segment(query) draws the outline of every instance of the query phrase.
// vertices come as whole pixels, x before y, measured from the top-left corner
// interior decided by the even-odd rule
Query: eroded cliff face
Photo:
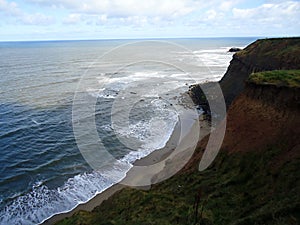
[[[300,89],[296,88],[280,87],[264,85],[246,84],[245,88],[241,94],[233,101],[228,111],[227,122],[227,127],[222,149],[229,152],[244,152],[264,150],[273,145],[281,145],[285,150],[286,155],[291,151],[298,156],[300,156],[300,141],[299,137],[300,133]]]
[[[233,101],[227,111],[226,126],[226,130],[224,140],[220,151],[227,154],[249,153],[254,152],[264,155],[271,148],[276,147],[282,150],[281,155],[274,161],[270,163],[283,165],[285,163],[300,158],[300,88],[280,87],[272,85],[258,85],[250,82],[246,82],[243,90]],[[206,146],[208,137],[199,142],[198,150],[185,168],[185,170],[195,169],[202,157],[202,154]]]
[[[248,46],[243,50],[234,54],[226,73],[219,83],[223,91],[227,107],[231,104],[235,97],[236,97],[244,90],[246,81],[251,73],[271,70],[294,69],[300,69],[300,38],[278,38],[276,39],[266,39],[258,40]]]
[[[271,39],[259,40],[248,46],[242,51],[235,54],[226,73],[220,83],[228,109],[227,112],[227,126],[224,141],[221,150],[228,153],[265,151],[272,146],[279,146],[283,151],[280,162],[287,162],[292,157],[296,158],[300,157],[300,88],[295,88],[263,84],[259,84],[251,83],[248,79],[251,73],[263,71],[283,69],[300,69],[300,38],[290,38],[286,39]],[[199,85],[191,87],[189,93],[195,103],[209,109],[207,102]],[[202,154],[200,150],[199,153],[195,154],[193,162],[187,167],[191,167],[195,162],[200,160]],[[206,141],[199,142],[200,149],[205,149]]]
[[[211,224],[233,224],[237,225],[256,224],[278,225],[283,224],[299,224],[300,220],[299,214],[300,198],[300,137],[300,88],[280,87],[273,85],[262,85],[246,82],[244,89],[232,102],[227,112],[227,125],[224,140],[219,153],[211,166],[201,174],[195,186],[200,183],[198,191],[203,189],[207,196],[213,196],[204,207],[207,210],[211,210],[213,215],[210,220]],[[182,176],[190,174],[197,169],[207,144],[207,138],[199,142],[199,146],[190,161],[182,171]],[[225,212],[220,219],[220,211]],[[229,214],[233,210],[235,214]],[[205,189],[209,184],[209,188]]]

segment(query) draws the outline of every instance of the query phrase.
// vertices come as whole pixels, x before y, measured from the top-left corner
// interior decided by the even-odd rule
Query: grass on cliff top
[[[262,72],[252,73],[249,78],[249,82],[255,83],[256,84],[273,85],[278,86],[295,87],[299,88],[300,86],[300,70],[275,70],[271,71],[266,71]]]
[[[300,69],[300,37],[296,38],[287,38],[265,39],[261,39],[256,41],[249,45],[241,51],[238,52],[234,55],[245,63],[253,65],[255,72],[260,71],[266,70],[285,69]]]
[[[299,60],[300,56],[299,54],[300,50],[300,37],[297,37],[293,38],[277,38],[263,39],[259,39],[251,44],[249,45],[241,51],[237,52],[236,54],[240,56],[246,56],[250,57],[254,55],[259,58],[263,58],[266,56],[279,57],[285,61],[288,61],[288,58],[285,58],[285,56],[290,56]],[[265,60],[268,61],[267,57]]]
[[[221,153],[210,168],[202,172],[196,170],[177,175],[159,184],[154,185],[149,191],[131,189],[127,188],[122,190],[97,207],[92,212],[80,211],[71,217],[60,221],[59,225],[129,225],[168,225],[172,224],[189,225],[247,225],[251,224],[264,225],[295,225],[300,223],[300,172],[300,160],[296,159],[274,170],[272,164],[283,151],[280,146],[273,146],[262,153],[253,152],[245,154],[241,153],[229,155]]]

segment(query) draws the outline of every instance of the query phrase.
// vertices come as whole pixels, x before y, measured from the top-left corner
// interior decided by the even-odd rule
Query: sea
[[[79,204],[87,201],[123,179],[136,160],[146,156],[157,149],[164,147],[170,137],[179,118],[178,111],[180,107],[186,107],[182,100],[182,93],[186,92],[191,84],[209,81],[218,81],[225,73],[233,54],[227,51],[232,47],[244,48],[257,38],[197,38],[141,40],[93,40],[69,41],[0,42],[0,224],[39,224],[54,215],[72,210]]]

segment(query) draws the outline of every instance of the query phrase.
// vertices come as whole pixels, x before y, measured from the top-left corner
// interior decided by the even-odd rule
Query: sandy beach
[[[145,157],[136,161],[133,168],[129,171],[124,179],[119,183],[114,185],[97,195],[86,203],[82,203],[72,210],[68,212],[55,215],[42,223],[45,225],[53,224],[67,217],[71,216],[75,213],[82,210],[87,211],[91,211],[115,193],[128,186],[140,189],[150,189],[152,184],[160,182],[172,176],[182,168],[192,155],[196,146],[195,144],[210,132],[210,127],[207,121],[203,120],[196,120],[189,118],[189,115],[186,115],[181,123],[177,123],[171,136],[164,148],[156,150]],[[199,128],[201,125],[201,133],[199,133]]]

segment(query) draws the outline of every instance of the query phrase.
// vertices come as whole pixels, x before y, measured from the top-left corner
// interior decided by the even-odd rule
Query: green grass
[[[259,61],[263,60],[263,61],[267,62],[271,59],[265,56],[268,56],[272,58],[277,58],[281,60],[286,62],[288,61],[290,57],[299,61],[300,57],[299,53],[300,51],[300,37],[295,37],[293,38],[278,38],[260,39],[247,46],[245,49],[236,53],[238,56],[247,57],[253,57],[253,56],[259,59]]]
[[[300,223],[300,159],[295,159],[279,168],[273,169],[272,164],[278,155],[282,154],[283,148],[273,146],[261,152],[227,154],[221,153],[210,168],[202,172],[196,170],[177,175],[159,184],[153,186],[149,191],[126,188],[120,191],[91,212],[80,211],[70,218],[65,219],[57,224],[64,225],[89,224],[102,225],[117,224],[122,225],[126,224],[135,225],[165,225],[174,224],[191,225],[195,224],[208,225],[212,224],[221,225],[246,225],[250,224],[273,225],[295,225]]]
[[[267,71],[255,73],[252,73],[249,78],[249,82],[251,82],[257,84],[262,84],[280,86],[292,87],[296,87],[299,88],[300,86],[300,70],[274,70],[272,71]]]

